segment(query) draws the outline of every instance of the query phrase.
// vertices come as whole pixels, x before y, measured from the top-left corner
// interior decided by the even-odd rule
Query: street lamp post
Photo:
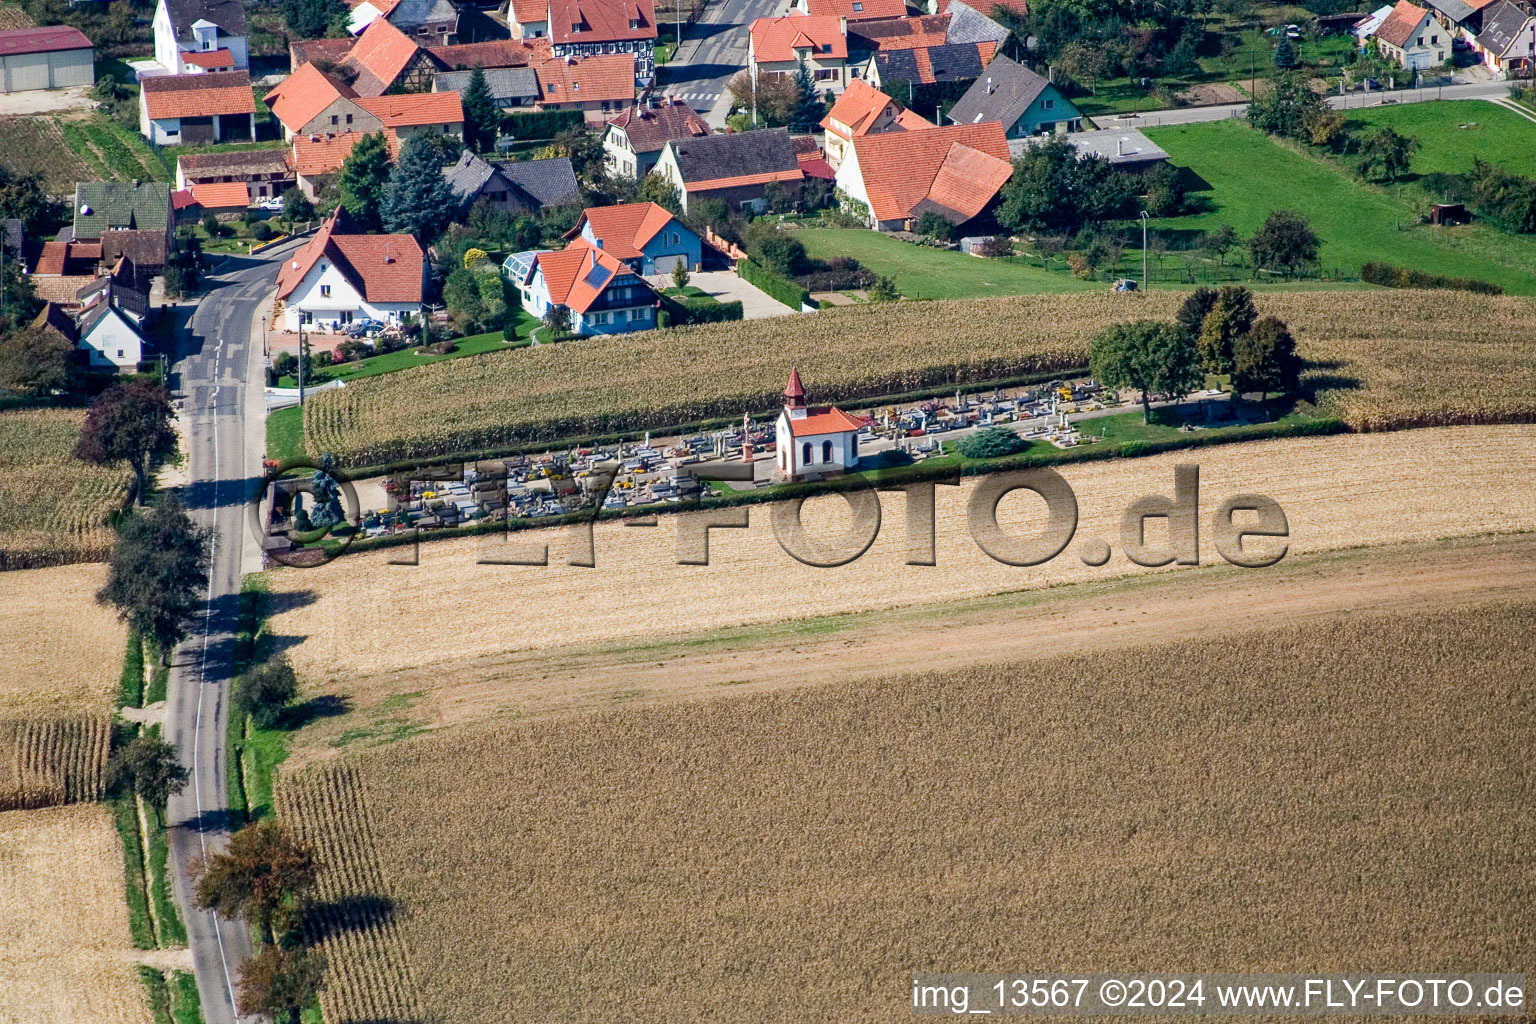
[[[1147,245],[1147,231],[1149,216],[1148,211],[1142,210],[1139,215],[1142,226],[1142,243],[1143,266],[1142,289],[1144,292],[1147,290],[1148,282],[1147,260],[1148,256]]]

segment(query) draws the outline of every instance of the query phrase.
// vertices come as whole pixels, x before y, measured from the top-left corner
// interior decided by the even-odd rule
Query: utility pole
[[[298,379],[299,405],[303,407],[305,398],[304,387],[304,369],[306,358],[305,345],[303,328],[304,324],[304,314],[302,309],[299,313],[299,326],[298,330],[299,342],[299,350],[297,372]]]
[[[1142,289],[1145,293],[1148,285],[1148,269],[1147,231],[1149,216],[1148,211],[1142,210],[1139,215],[1142,226],[1142,243],[1143,266]]]

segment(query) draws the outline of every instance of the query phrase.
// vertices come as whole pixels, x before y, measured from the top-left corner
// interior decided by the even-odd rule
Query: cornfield
[[[1175,465],[1196,462],[1201,468],[1201,564],[1221,564],[1208,523],[1217,504],[1228,495],[1259,492],[1278,501],[1289,517],[1291,554],[1437,541],[1443,538],[1536,530],[1536,425],[1506,425],[1274,440],[1062,467],[1080,508],[1077,538],[1106,538],[1114,556],[1099,569],[1082,564],[1075,545],[1047,564],[1026,568],[996,563],[978,548],[967,530],[966,507],[977,480],[937,489],[934,566],[906,565],[904,495],[882,495],[883,524],[865,555],[837,569],[819,569],[797,563],[778,546],[767,508],[751,508],[748,529],[712,532],[709,566],[677,565],[674,516],[647,531],[608,521],[594,526],[595,569],[569,566],[567,528],[518,533],[506,546],[549,545],[549,566],[482,565],[480,560],[507,557],[501,537],[472,538],[423,544],[416,567],[389,565],[397,549],[347,555],[321,570],[275,572],[273,633],[307,638],[288,653],[301,677],[347,696],[356,711],[305,730],[330,739],[357,727],[388,731],[368,716],[392,694],[426,691],[423,713],[451,720],[496,711],[527,713],[570,694],[544,691],[523,664],[527,657],[699,636],[711,630],[754,627],[892,608],[921,608],[986,595],[1155,573],[1189,573],[1194,569],[1138,567],[1122,555],[1121,513],[1141,495],[1171,493]],[[849,504],[837,495],[808,501],[802,518],[818,540],[834,543],[850,526]],[[999,522],[1010,532],[1034,536],[1044,523],[1039,499],[1018,494],[999,505]],[[628,686],[621,671],[592,677],[578,694],[610,692]],[[1252,586],[1262,586],[1265,570],[1251,570]],[[402,615],[402,586],[411,594]]]
[[[1453,963],[1461,970],[1507,970],[1536,956],[1528,906],[1536,875],[1525,831],[1536,759],[1536,707],[1524,693],[1536,670],[1536,604],[1526,599],[1431,612],[1339,616],[1314,624],[1084,654],[1065,641],[1041,660],[518,723],[497,722],[366,750],[347,762],[314,765],[282,782],[288,792],[349,794],[286,804],[307,834],[326,836],[326,874],[353,876],[356,855],[381,877],[328,884],[397,894],[404,963],[386,963],[373,945],[330,947],[335,975],[385,995],[413,977],[426,1018],[460,1022],[670,1020],[909,1020],[913,971],[982,971],[1023,964],[1056,971],[1358,970],[1360,964]]]
[[[106,566],[98,564],[81,564],[0,573],[0,655],[4,659],[0,677],[0,711],[5,717],[36,719],[75,714],[106,714],[113,708],[123,663],[126,629],[112,610],[97,603],[94,595],[106,583]]]
[[[0,879],[0,1024],[152,1024],[144,990],[134,970],[124,887],[123,849],[105,805],[86,805],[0,813],[0,851],[4,864]]]
[[[422,1019],[416,984],[410,973],[396,905],[379,867],[375,843],[375,827],[354,771],[344,765],[331,773],[307,776],[294,785],[282,784],[277,793],[278,809],[284,820],[296,824],[304,838],[314,845],[323,868],[316,895],[318,903],[305,918],[306,939],[322,949],[330,966],[321,1000],[325,1020],[331,1024],[387,1020],[410,1021]]]
[[[105,716],[0,721],[0,811],[35,808],[100,799],[103,792],[104,773],[110,751],[111,725]]]
[[[113,539],[108,517],[126,501],[131,475],[126,468],[101,468],[77,461],[72,453],[85,414],[80,410],[38,409],[0,412],[0,571],[33,568],[77,562],[100,561],[107,558]]]
[[[311,455],[331,451],[344,466],[373,465],[580,435],[629,432],[777,407],[789,366],[799,366],[813,402],[835,402],[1084,366],[1091,336],[1108,323],[1139,317],[1170,318],[1181,297],[1174,292],[1143,295],[1081,294],[845,307],[807,316],[707,325],[586,340],[448,361],[364,380],[315,397],[307,413],[305,440]],[[1320,403],[1360,431],[1457,423],[1515,422],[1536,419],[1536,357],[1526,340],[1535,306],[1529,301],[1427,291],[1290,293],[1258,296],[1259,309],[1289,321],[1312,368],[1305,382]]]

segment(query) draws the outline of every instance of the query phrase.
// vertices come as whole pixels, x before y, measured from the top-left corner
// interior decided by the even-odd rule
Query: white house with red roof
[[[200,145],[219,142],[252,141],[255,137],[254,119],[255,103],[249,72],[242,70],[200,73],[195,75],[157,76],[143,79],[140,93],[140,133],[156,145]]]
[[[755,19],[750,25],[748,44],[748,66],[754,75],[795,75],[803,62],[818,87],[841,91],[849,82],[848,18],[836,16],[810,16],[792,13],[784,16]]]
[[[357,319],[371,318],[387,324],[399,324],[407,316],[420,314],[428,271],[423,249],[412,235],[365,235],[339,205],[312,239],[285,261],[279,273],[277,299],[283,303],[283,327],[295,331],[301,324],[336,330]]]
[[[580,237],[564,250],[517,253],[507,259],[503,266],[506,275],[518,289],[523,307],[530,315],[541,318],[553,307],[562,306],[569,310],[572,333],[583,336],[632,332],[654,328],[659,299],[653,289],[625,263]]]
[[[867,135],[932,127],[932,123],[914,112],[905,108],[891,97],[860,79],[853,79],[820,123],[825,135],[826,161],[834,169],[841,164],[854,139]]]
[[[176,75],[220,70],[249,69],[248,25],[244,4],[239,0],[158,0],[152,20],[154,39],[154,66],[143,68],[139,77],[161,74]]]
[[[789,480],[817,479],[827,476],[840,475],[855,469],[859,460],[857,434],[865,423],[835,407],[807,408],[805,394],[797,369],[792,369],[784,392],[785,404],[776,426],[777,474]]]

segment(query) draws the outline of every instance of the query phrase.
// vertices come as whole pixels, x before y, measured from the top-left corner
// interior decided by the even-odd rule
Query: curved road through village
[[[243,514],[246,499],[259,477],[264,444],[264,420],[247,409],[260,410],[264,361],[261,339],[251,329],[273,288],[278,263],[292,247],[287,246],[265,258],[230,258],[208,277],[209,288],[186,323],[178,326],[171,385],[183,402],[184,447],[190,479],[182,496],[195,520],[213,530],[207,604],[190,637],[177,651],[169,680],[165,735],[192,773],[190,784],[168,804],[170,869],[175,896],[185,919],[206,1024],[236,1024],[235,994],[239,966],[253,951],[252,934],[245,922],[225,920],[193,906],[188,864],[227,843],[229,828],[225,743],[233,647],[247,539]]]

